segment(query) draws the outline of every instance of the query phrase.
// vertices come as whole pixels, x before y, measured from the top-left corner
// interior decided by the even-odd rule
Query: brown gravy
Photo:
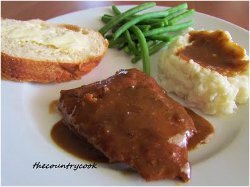
[[[58,107],[57,109],[59,101],[58,100],[54,100],[50,103],[49,108],[49,114],[53,114],[58,112]]]
[[[108,159],[99,151],[92,146],[92,145],[88,143],[86,139],[79,137],[69,130],[64,124],[62,120],[58,121],[53,127],[51,131],[51,136],[54,142],[60,147],[64,150],[81,159],[95,162],[104,163],[108,163]],[[206,120],[191,110],[187,108],[185,108],[186,110],[193,120],[196,128],[197,129],[197,133],[193,135],[193,137],[189,139],[188,144],[188,149],[189,151],[195,149],[197,145],[206,143],[206,140],[208,136],[214,133],[214,129],[212,125]]]
[[[247,60],[243,60],[245,53],[244,49],[235,43],[231,42],[226,34],[222,30],[212,32],[204,31],[190,31],[189,43],[193,43],[177,52],[178,56],[187,61],[193,59],[195,62],[204,67],[216,71],[222,75],[231,76],[242,73],[247,70],[249,64]]]
[[[92,146],[92,145],[88,143],[86,139],[77,136],[72,132],[65,126],[62,120],[58,121],[53,127],[51,131],[51,136],[54,142],[60,147],[64,150],[73,155],[84,160],[86,160],[94,162],[104,163],[108,163],[108,159],[99,151]]]
[[[188,113],[193,120],[197,131],[188,141],[188,149],[189,151],[195,149],[198,145],[207,143],[209,136],[212,136],[210,135],[214,134],[214,129],[212,125],[205,119],[191,110],[187,108],[185,108]]]

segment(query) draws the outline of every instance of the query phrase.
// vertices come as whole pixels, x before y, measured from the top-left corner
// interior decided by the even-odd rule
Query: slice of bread
[[[78,79],[83,75],[92,70],[100,61],[104,55],[108,47],[108,41],[99,33],[95,31],[78,27],[79,26],[65,24],[57,25],[36,19],[27,21],[23,21],[8,19],[2,19],[1,26],[2,26],[1,39],[1,68],[2,78],[5,79],[17,81],[27,81],[43,83],[60,82]]]

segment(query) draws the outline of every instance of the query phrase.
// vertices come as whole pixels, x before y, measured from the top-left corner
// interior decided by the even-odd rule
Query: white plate
[[[99,66],[80,80],[65,83],[44,85],[29,83],[19,83],[8,81],[2,81],[2,184],[5,185],[135,185],[184,185],[173,180],[164,180],[152,182],[145,182],[138,174],[125,175],[106,164],[98,164],[98,168],[93,170],[45,169],[33,169],[33,165],[36,161],[42,164],[69,164],[89,163],[87,161],[81,160],[64,151],[54,144],[50,136],[50,131],[52,127],[60,118],[57,114],[48,114],[48,106],[51,101],[59,98],[59,91],[63,89],[68,89],[73,88],[109,77],[122,68],[130,68],[134,67],[130,62],[130,58],[123,53],[110,48]],[[216,130],[216,134],[210,143],[190,153],[190,159],[192,166],[192,179],[187,185],[248,185],[249,143],[248,117],[249,115],[248,104],[240,106],[236,113],[232,115],[222,116],[218,117],[214,116],[203,116],[213,124]],[[230,31],[232,38],[248,51],[248,32],[239,27],[219,19],[196,12],[195,19],[196,23],[194,28],[215,29],[222,29]],[[110,8],[97,8],[68,14],[49,20],[56,23],[69,23],[87,27],[97,30],[102,26],[100,18],[104,13],[110,13]],[[156,66],[158,55],[152,56],[152,66],[153,76],[157,78],[156,73]],[[131,6],[121,6],[122,11]],[[157,11],[164,7],[156,7]],[[137,68],[142,68],[139,64]]]

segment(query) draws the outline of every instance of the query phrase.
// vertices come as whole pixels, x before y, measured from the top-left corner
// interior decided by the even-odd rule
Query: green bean
[[[114,33],[119,29],[120,25],[118,25],[114,26],[111,30],[113,34]]]
[[[168,26],[168,24],[169,24],[167,19],[164,18],[163,20],[164,26]]]
[[[169,23],[168,22],[168,20],[169,20],[177,16],[178,13],[182,12],[186,9],[188,8],[187,3],[183,3],[185,4],[181,4],[175,7],[173,7],[167,10],[169,13],[169,15],[164,18],[163,21],[166,27]]]
[[[147,31],[152,27],[149,25],[137,25],[138,28],[143,32]]]
[[[122,41],[126,41],[126,39],[123,34],[122,36],[115,40],[114,39],[112,35],[112,39],[111,42],[117,42],[115,41],[119,42]],[[133,34],[130,34],[132,40],[135,41],[139,39]]]
[[[170,14],[163,19],[163,20],[166,26],[168,24],[169,20],[175,17],[176,17],[176,13],[171,13],[173,14]]]
[[[148,75],[150,75],[150,64],[149,53],[147,45],[146,40],[141,30],[136,26],[132,26],[131,29],[134,32],[137,37],[138,38],[141,49],[141,57],[143,60],[143,71]]]
[[[183,12],[183,10],[181,10],[170,14],[163,19],[163,21],[165,24],[165,26],[169,25],[169,20],[170,20],[178,16],[178,14]]]
[[[154,24],[154,23],[163,21],[163,19],[146,19],[148,20],[144,20],[139,23],[146,24]],[[110,21],[114,16],[111,16],[106,14],[102,16],[101,19],[104,23],[106,23]],[[129,20],[134,19],[134,17],[130,17],[124,20],[125,21],[131,21]]]
[[[122,50],[126,45],[125,41],[124,43],[119,43],[117,46],[118,50]]]
[[[106,23],[110,21],[113,17],[114,17],[116,16],[112,16],[110,15],[106,14],[102,16],[101,19],[104,23]],[[134,16],[132,16],[123,20],[126,21],[131,21],[129,20],[134,19]],[[153,19],[150,23],[154,21]]]
[[[125,46],[124,49],[123,49],[126,54],[131,55],[132,54],[128,46]]]
[[[148,42],[147,40],[147,44],[149,51],[149,56],[150,54],[150,48],[151,48],[159,43],[159,41],[155,40],[149,40]],[[150,41],[151,41],[151,42],[150,43]]]
[[[152,46],[149,50],[149,55],[153,55],[154,54],[164,47],[168,45],[169,44],[165,42],[161,42],[157,44]],[[139,61],[140,59],[141,61],[141,56],[136,56],[130,61],[133,63],[135,63]]]
[[[135,44],[131,38],[129,31],[127,30],[125,33],[125,37],[127,41],[129,49],[131,50],[133,54],[136,54],[137,50]]]
[[[103,27],[99,30],[100,33],[104,35],[106,33],[114,26],[116,25],[128,17],[132,15],[136,14],[136,13],[141,11],[152,7],[156,5],[156,3],[152,2],[147,2],[149,3],[145,3],[137,6],[126,11],[121,14],[114,17]]]
[[[144,20],[143,20],[140,22],[138,23],[143,24],[153,24],[157,22],[162,22],[163,20],[163,18],[159,19],[160,18],[152,18]]]
[[[119,38],[115,40],[113,39],[115,38],[110,39],[109,42],[109,46],[110,48],[115,46],[120,43],[125,43],[126,42],[126,38],[122,37]]]
[[[148,40],[146,41],[148,48],[149,48],[154,45],[158,43],[156,40]],[[139,54],[140,52],[140,45],[138,42],[137,45],[136,45],[138,49]]]
[[[104,14],[102,17],[102,21],[106,23],[111,20],[114,16],[108,15],[109,14]],[[112,5],[112,9],[115,14],[116,15],[122,14],[121,13],[119,9],[118,9],[116,5]],[[161,22],[161,19],[148,19],[150,20],[145,20],[145,21],[150,23],[154,23],[160,20]],[[125,19],[124,21],[130,21],[131,19],[135,19],[133,18],[140,16],[138,15],[133,15],[135,16],[131,16]]]
[[[102,15],[104,16],[112,19],[113,15],[107,14]]]
[[[131,49],[129,50],[133,52],[132,53],[136,54],[137,50],[135,46],[135,44],[131,38],[129,31],[127,30],[125,33],[125,37],[127,41],[129,49]],[[116,15],[120,15],[121,13],[119,9],[114,5],[112,5],[112,9]]]
[[[158,40],[166,42],[169,42],[173,36],[169,35],[154,35],[147,37],[153,40]]]
[[[150,28],[155,28],[164,27],[165,26],[164,22],[157,22],[155,23],[154,23],[150,25],[152,27]]]
[[[109,48],[117,48],[115,47],[119,48],[122,47],[120,46],[126,44],[126,42],[121,42],[123,43],[114,43],[111,45],[109,45]]]
[[[120,10],[116,7],[117,6],[113,4],[112,7],[112,9],[115,14],[116,15],[120,15],[121,14]]]
[[[174,35],[153,35],[148,37],[148,38],[153,40],[158,41],[168,42],[169,43],[178,38],[178,34]]]
[[[154,35],[161,34],[168,32],[178,31],[179,30],[184,29],[192,25],[193,25],[193,21],[189,21],[185,22],[171,26],[168,26],[160,28],[154,29],[144,32],[144,36],[146,37]]]
[[[147,42],[148,48],[150,48],[158,43],[156,40],[148,40]]]
[[[101,20],[105,23],[109,22],[112,18],[113,17],[109,17],[105,15],[104,14],[101,18]]]
[[[166,10],[162,11],[156,12],[151,12],[143,14],[129,21],[120,27],[114,34],[114,39],[116,39],[124,32],[129,28],[134,25],[138,23],[143,20],[150,18],[155,18],[159,17],[166,16],[169,14]]]
[[[169,23],[172,25],[184,18],[185,18],[191,15],[195,12],[194,9],[190,9],[192,10],[188,10],[181,14],[169,20]]]
[[[179,35],[175,35],[171,37],[169,41],[169,43],[174,41],[175,40],[179,38]]]
[[[187,3],[182,3],[184,4],[181,4],[177,6],[170,8],[167,10],[169,13],[173,13],[178,11],[187,9],[188,7]]]
[[[101,17],[103,18],[107,18],[105,19],[110,20],[114,17],[113,16],[108,14],[105,14]]]
[[[101,19],[104,23],[106,23],[110,21],[113,17],[114,17],[116,16],[112,16],[110,15],[106,14],[102,16]],[[132,17],[129,17],[123,20],[125,21],[129,21],[134,18],[134,16],[130,16]]]
[[[164,42],[159,42],[159,43],[153,46],[149,49],[150,53],[150,55],[151,55],[157,52],[162,48],[168,45],[168,43]]]
[[[148,49],[153,46],[157,44],[158,42],[155,40],[147,40],[147,43],[146,41]],[[140,44],[138,42],[137,45],[136,45],[138,49],[137,50],[137,54],[136,52],[135,56],[140,56],[141,54]]]
[[[185,10],[178,10],[178,11],[171,13],[167,16],[163,19],[165,20],[169,20],[177,16],[181,13],[185,12]]]
[[[141,56],[134,56],[136,57],[132,58],[131,62],[135,64],[136,63],[140,60],[141,60]]]

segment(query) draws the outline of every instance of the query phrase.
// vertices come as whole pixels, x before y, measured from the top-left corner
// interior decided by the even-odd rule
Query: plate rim
[[[65,16],[69,16],[69,14],[74,14],[72,13],[80,12],[92,9],[106,8],[110,8],[108,7],[97,7],[93,8],[87,9],[76,11],[69,13],[54,17],[55,18],[51,18],[48,20],[53,19],[57,19],[58,17]],[[236,25],[222,19],[212,16],[202,13],[199,14],[202,14],[209,17],[215,18],[216,20],[220,20],[224,22],[228,23],[232,26],[234,27],[241,28],[243,32],[244,31],[245,31],[249,32],[248,31]],[[133,5],[121,5],[124,6],[135,6]],[[19,83],[23,85],[21,86],[23,90],[23,88],[24,84],[21,83]],[[156,6],[159,7],[165,7],[163,6]],[[248,139],[249,137],[249,131],[248,133]],[[249,116],[248,114],[248,118],[249,120]],[[241,129],[239,130],[242,130],[242,126]],[[1,87],[2,89],[2,84]],[[249,104],[249,99],[248,102]],[[200,12],[196,12],[198,13]],[[2,96],[1,97],[2,99]],[[1,113],[2,115],[2,112]],[[1,128],[2,130],[2,127]],[[230,146],[231,148],[231,145]],[[192,179],[191,180],[192,182]]]

